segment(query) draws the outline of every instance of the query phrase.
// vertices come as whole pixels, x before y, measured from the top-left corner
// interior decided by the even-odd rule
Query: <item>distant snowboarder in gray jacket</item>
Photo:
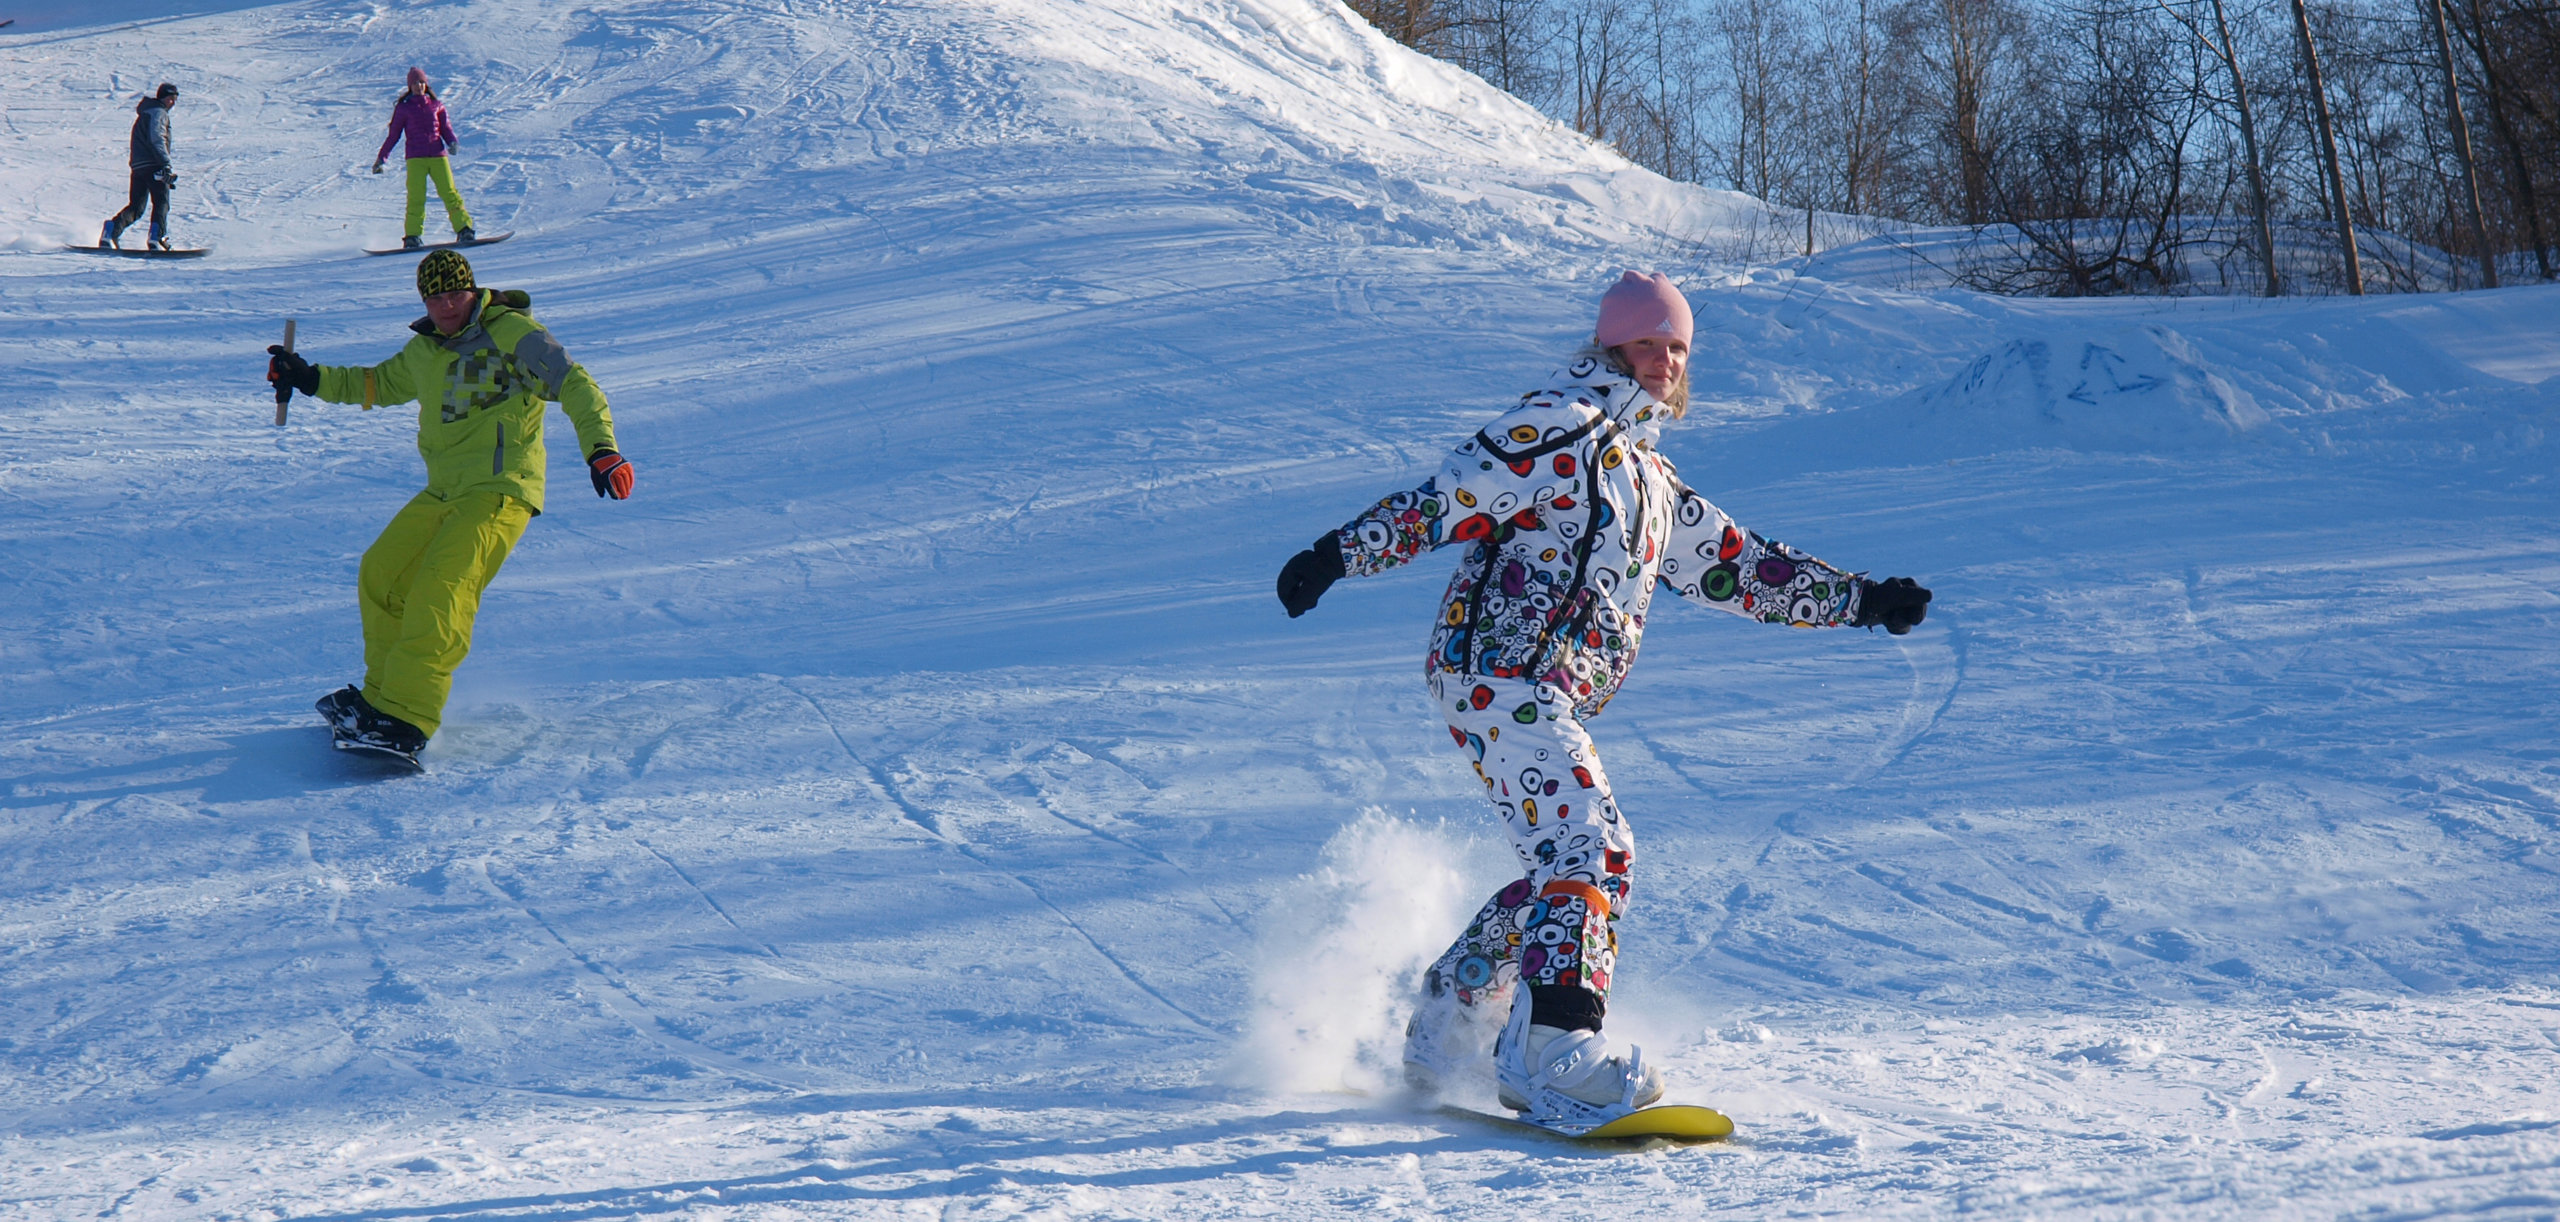
[[[169,192],[178,180],[171,163],[169,113],[180,93],[174,84],[163,82],[152,96],[139,100],[130,138],[130,185],[128,205],[103,224],[100,248],[117,248],[121,232],[142,216],[147,202],[150,214],[149,247],[156,250],[167,250]]]

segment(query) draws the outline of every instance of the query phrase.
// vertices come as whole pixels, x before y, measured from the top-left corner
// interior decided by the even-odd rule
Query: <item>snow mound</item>
[[[1822,278],[1918,292],[1963,287],[2036,293],[2061,291],[2066,285],[2041,244],[2060,240],[2058,226],[2041,226],[2033,236],[2011,225],[1923,226],[1868,222],[1865,235],[1853,220],[1820,231],[1838,244],[1819,247],[1812,256],[1788,261],[1795,270]],[[2166,290],[2179,295],[2253,296],[2264,287],[2254,234],[2241,217],[2183,217],[2179,246],[2164,261],[2175,277]],[[2374,293],[2427,293],[2477,283],[2446,252],[2388,231],[2368,228],[2358,233],[2367,257],[2367,290]],[[2321,225],[2296,223],[2278,227],[2278,258],[2289,292],[2316,296],[2340,292],[2330,231]],[[2138,256],[2143,236],[2109,221],[2083,220],[2073,227],[2083,254],[2094,259],[2116,249]]]
[[[1776,425],[1759,442],[1769,447],[1818,449],[1822,461],[1882,465],[1957,459],[2018,450],[2047,449],[2094,453],[2194,453],[2277,440],[2287,435],[2251,393],[2207,362],[2187,335],[2164,325],[2146,324],[2070,337],[2015,337],[1982,354],[1952,378],[1871,407],[1806,417]]]

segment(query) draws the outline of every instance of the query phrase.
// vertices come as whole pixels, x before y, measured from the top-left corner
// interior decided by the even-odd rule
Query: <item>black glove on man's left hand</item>
[[[1312,547],[1296,554],[1285,564],[1278,577],[1277,595],[1290,617],[1296,618],[1313,609],[1326,589],[1344,576],[1346,571],[1340,545],[1335,534],[1329,532]]]
[[[317,367],[299,355],[278,345],[270,345],[267,350],[272,355],[266,379],[272,384],[287,386],[307,396],[316,397],[319,381]]]
[[[1890,635],[1904,635],[1924,621],[1933,591],[1906,577],[1893,577],[1881,582],[1859,579],[1860,608],[1853,625],[1861,627],[1884,626]]]

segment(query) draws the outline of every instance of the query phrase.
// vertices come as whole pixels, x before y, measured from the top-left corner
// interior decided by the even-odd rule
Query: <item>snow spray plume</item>
[[[1492,867],[1476,868],[1483,847],[1464,840],[1443,824],[1419,825],[1370,808],[1329,839],[1321,868],[1284,888],[1272,906],[1258,959],[1254,1011],[1230,1072],[1237,1084],[1282,1093],[1347,1089],[1378,1090],[1398,1080],[1403,1024],[1412,1007],[1422,972],[1457,932],[1491,886]]]

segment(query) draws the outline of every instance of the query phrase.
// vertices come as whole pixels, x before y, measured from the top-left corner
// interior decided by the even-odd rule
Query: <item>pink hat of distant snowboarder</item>
[[[429,79],[426,73],[419,67],[413,66],[408,69],[406,79],[408,85],[414,86],[429,83]]]
[[[1659,273],[1641,273],[1630,270],[1603,295],[1594,337],[1600,347],[1610,348],[1649,336],[1667,339],[1676,338],[1685,346],[1693,340],[1693,314],[1687,301],[1668,277]]]

